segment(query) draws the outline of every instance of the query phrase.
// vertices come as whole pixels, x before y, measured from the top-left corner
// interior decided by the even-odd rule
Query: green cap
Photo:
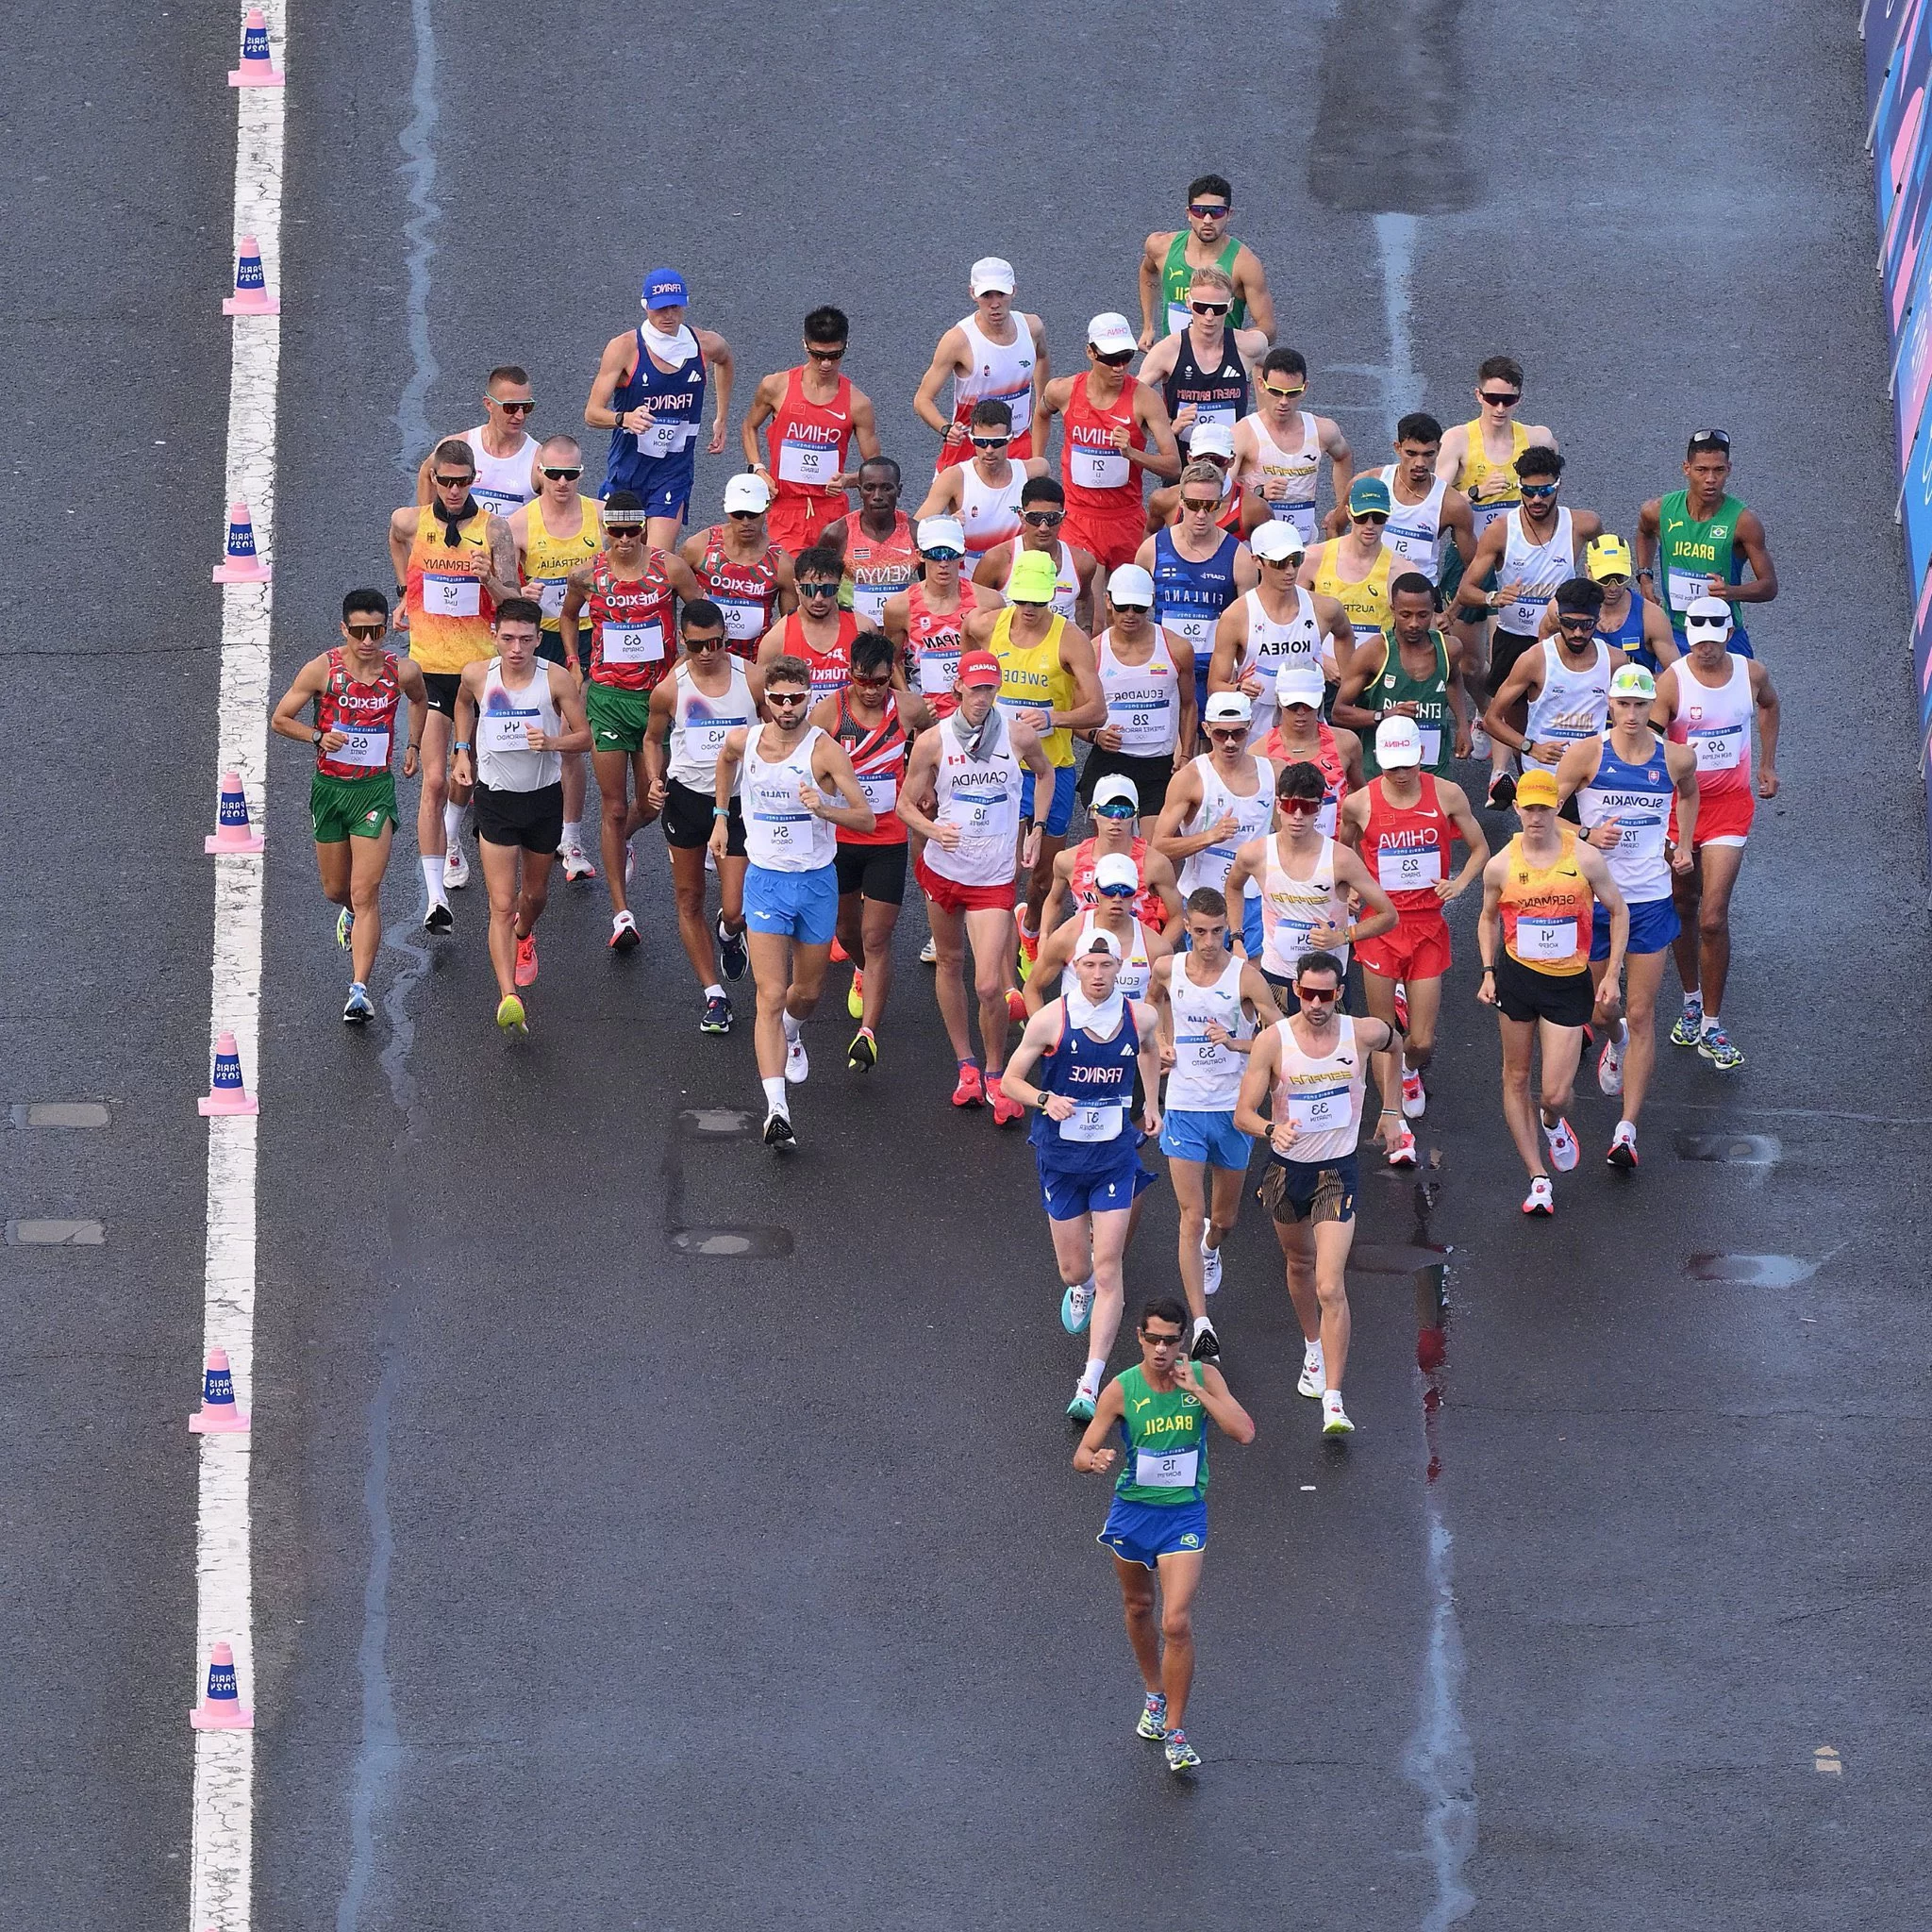
[[[1023,551],[1015,559],[1005,593],[1012,602],[1040,605],[1051,603],[1058,585],[1058,559],[1042,552]]]
[[[1347,508],[1351,514],[1371,513],[1391,514],[1391,503],[1389,488],[1378,475],[1358,476],[1352,482],[1348,494]]]

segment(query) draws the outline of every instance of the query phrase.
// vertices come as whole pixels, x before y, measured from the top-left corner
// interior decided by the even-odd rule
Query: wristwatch
[[[467,741],[454,741],[451,748],[453,752],[463,752],[472,750],[472,742]]]
[[[320,748],[326,734],[319,726],[311,730],[311,742],[316,748]]]

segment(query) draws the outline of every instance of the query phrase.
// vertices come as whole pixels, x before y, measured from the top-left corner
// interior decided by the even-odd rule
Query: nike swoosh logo
[[[846,415],[842,412],[827,410],[825,413],[834,421],[842,422],[846,421]]]

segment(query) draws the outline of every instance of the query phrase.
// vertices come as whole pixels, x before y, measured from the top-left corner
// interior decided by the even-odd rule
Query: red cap
[[[998,658],[991,651],[975,650],[963,653],[958,663],[958,682],[960,687],[972,685],[999,685],[1003,680],[1003,671]]]

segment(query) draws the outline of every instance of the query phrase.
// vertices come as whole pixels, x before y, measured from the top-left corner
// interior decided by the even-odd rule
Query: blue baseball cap
[[[644,279],[641,291],[641,299],[646,309],[655,310],[673,306],[688,305],[688,290],[682,277],[674,269],[658,268],[650,272]]]

